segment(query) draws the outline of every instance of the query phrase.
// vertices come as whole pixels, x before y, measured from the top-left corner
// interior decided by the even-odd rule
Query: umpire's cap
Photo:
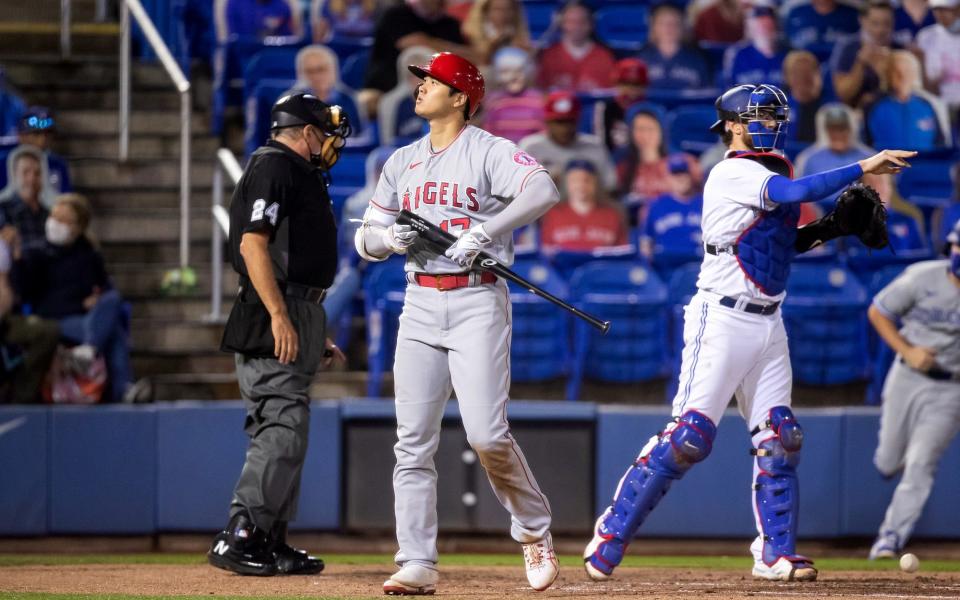
[[[429,76],[467,95],[469,104],[467,108],[469,116],[473,116],[477,111],[485,93],[485,85],[484,78],[475,65],[464,58],[449,52],[442,52],[433,55],[429,63],[425,65],[408,65],[410,72],[422,79]]]
[[[312,125],[329,135],[339,135],[346,138],[349,131],[348,118],[339,106],[327,104],[312,94],[304,93],[295,93],[283,96],[274,104],[271,110],[271,130],[289,127]]]

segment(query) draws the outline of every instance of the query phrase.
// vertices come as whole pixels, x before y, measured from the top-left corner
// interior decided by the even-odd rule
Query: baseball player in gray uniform
[[[455,390],[467,439],[485,469],[494,492],[511,517],[511,536],[522,545],[528,581],[536,591],[547,589],[559,574],[550,534],[551,510],[510,430],[506,416],[510,379],[511,305],[506,284],[490,272],[471,271],[473,261],[482,249],[507,265],[513,262],[512,230],[536,220],[559,200],[558,190],[545,169],[511,142],[467,124],[484,95],[484,79],[473,64],[451,53],[439,53],[425,66],[410,66],[410,70],[425,81],[417,89],[415,111],[430,124],[429,134],[396,152],[388,160],[354,241],[358,252],[366,260],[380,261],[394,253],[405,254],[408,285],[400,321],[394,371],[398,441],[394,449],[397,461],[393,479],[398,549],[395,560],[400,569],[383,584],[386,595],[433,595],[438,578],[436,486],[438,478],[434,464],[445,404]],[[395,222],[400,209],[407,209],[460,237],[442,256],[417,241],[417,231]]]
[[[870,321],[887,344],[898,354],[886,379],[882,393],[883,404],[878,445],[874,459],[876,467],[886,477],[902,474],[869,555],[871,559],[895,558],[904,546],[921,514],[932,487],[939,460],[960,428],[960,220],[947,238],[950,259],[925,261],[911,266],[877,295],[868,311]]]

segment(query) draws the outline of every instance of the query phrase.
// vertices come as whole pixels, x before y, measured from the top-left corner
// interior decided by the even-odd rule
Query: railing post
[[[130,40],[131,34],[130,11],[126,0],[120,0],[120,51],[119,61],[120,67],[119,88],[119,122],[118,127],[119,131],[118,150],[120,162],[126,162],[129,157],[129,125],[130,103]]]
[[[217,207],[223,206],[223,173],[224,169],[218,157],[215,163],[213,179],[211,216],[212,222],[211,253],[211,305],[208,320],[215,322],[221,320],[222,300],[223,256],[222,257],[223,233],[216,216]]]
[[[61,57],[65,59],[69,58],[71,54],[71,0],[61,0],[61,12],[60,37]]]
[[[191,184],[190,180],[191,160],[191,122],[192,116],[191,95],[189,89],[181,92],[181,138],[180,151],[181,155],[180,174],[180,264],[181,268],[189,267],[190,239],[190,202]]]

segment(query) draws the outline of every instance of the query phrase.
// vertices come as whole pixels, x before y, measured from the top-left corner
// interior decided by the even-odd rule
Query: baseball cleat
[[[274,546],[273,552],[276,559],[278,574],[285,575],[308,575],[317,574],[323,571],[325,565],[322,559],[311,556],[305,551],[300,549],[294,548],[285,543]]]
[[[617,543],[611,536],[605,535],[600,533],[601,523],[606,513],[595,522],[594,532],[593,537],[586,547],[583,554],[584,566],[586,572],[590,578],[596,581],[603,581],[611,578],[613,570],[616,566],[604,558],[602,554],[602,547],[609,542]]]
[[[267,577],[277,574],[277,560],[270,548],[270,543],[264,531],[256,526],[245,513],[240,513],[231,518],[226,529],[217,534],[207,553],[207,561],[214,567],[242,575],[252,575]]]
[[[418,564],[406,564],[383,584],[384,595],[433,595],[436,591],[436,584],[440,578],[436,569],[431,568]]]
[[[889,532],[884,532],[879,535],[871,548],[869,555],[869,560],[886,559],[894,559],[898,557],[900,548],[896,534]]]
[[[794,581],[805,582],[816,581],[818,574],[817,569],[813,567],[813,561],[803,556],[795,555],[790,557],[780,556],[773,564],[768,565],[762,561],[756,561],[752,571],[752,577],[774,581]]]
[[[548,531],[545,537],[537,542],[522,544],[526,573],[529,584],[536,591],[543,591],[550,587],[557,578],[559,571],[559,564],[554,549],[551,535]]]

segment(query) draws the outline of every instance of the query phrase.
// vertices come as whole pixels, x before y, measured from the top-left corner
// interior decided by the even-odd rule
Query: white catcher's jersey
[[[744,231],[765,211],[772,210],[777,205],[764,199],[767,183],[775,174],[757,161],[741,158],[733,158],[728,151],[728,157],[712,168],[704,187],[703,213],[701,222],[703,243],[725,248],[733,245]],[[697,285],[699,289],[736,298],[758,299],[764,303],[779,301],[785,297],[785,293],[769,296],[760,291],[745,275],[739,266],[736,256],[727,252],[716,255],[705,253]]]
[[[545,170],[537,161],[508,140],[490,134],[468,124],[447,147],[438,151],[432,149],[428,135],[396,151],[385,164],[371,205],[389,215],[395,215],[402,209],[410,210],[456,236],[462,231],[486,222],[496,215],[523,190],[525,184],[534,173]],[[461,273],[464,269],[446,257],[427,250],[418,241],[407,252],[406,271],[433,273]],[[485,250],[508,266],[513,262],[512,232],[506,232],[495,239]]]

